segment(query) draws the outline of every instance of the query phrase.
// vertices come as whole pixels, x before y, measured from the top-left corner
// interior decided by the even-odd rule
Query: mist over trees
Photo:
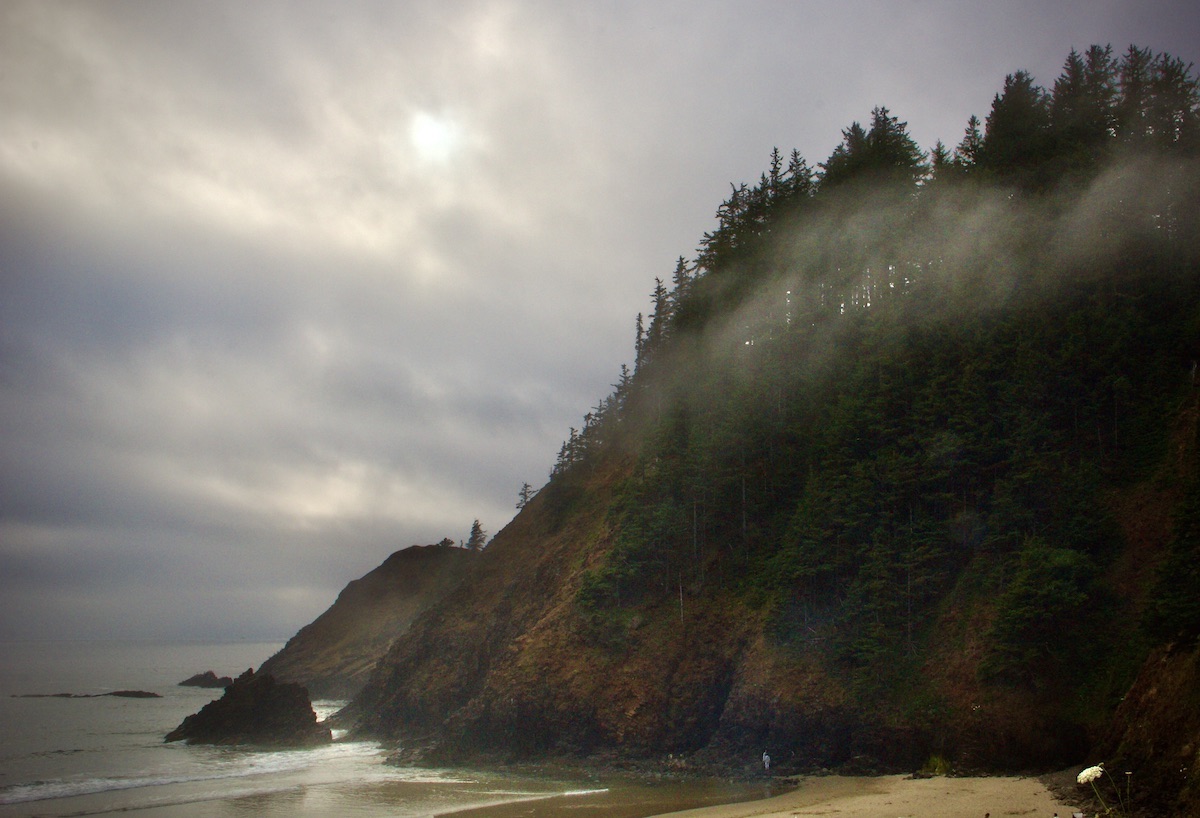
[[[929,634],[930,614],[952,594],[989,598],[989,646],[982,670],[994,683],[1036,689],[1076,683],[1103,659],[1147,639],[1200,631],[1198,610],[1178,569],[1144,583],[1155,602],[1122,600],[1106,578],[1119,551],[1119,530],[1102,501],[1113,489],[1150,479],[1164,456],[1164,428],[1193,395],[1194,361],[1199,358],[1200,88],[1190,64],[1134,46],[1118,56],[1106,45],[1068,54],[1061,75],[1047,90],[1022,70],[1007,76],[984,119],[971,115],[956,146],[921,150],[897,115],[882,105],[846,128],[832,155],[814,167],[797,151],[773,150],[757,184],[734,184],[692,259],[680,257],[669,279],[655,278],[648,316],[637,315],[633,364],[564,443],[542,500],[568,503],[573,481],[613,457],[635,463],[610,512],[612,547],[585,575],[576,602],[597,623],[626,607],[723,588],[746,595],[767,609],[774,639],[826,651],[868,689],[894,680]],[[1188,501],[1167,564],[1195,565],[1195,502]]]

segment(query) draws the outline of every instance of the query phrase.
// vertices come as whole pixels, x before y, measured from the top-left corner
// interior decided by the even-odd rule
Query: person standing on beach
[[[771,759],[767,752],[764,751],[762,758],[764,769],[764,771],[769,772]]]

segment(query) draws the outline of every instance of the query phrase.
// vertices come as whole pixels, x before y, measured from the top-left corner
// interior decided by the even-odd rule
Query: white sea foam
[[[0,790],[0,805],[24,803],[134,789],[247,778],[257,776],[275,776],[315,769],[329,769],[331,774],[350,763],[369,762],[368,771],[378,765],[380,777],[393,777],[390,770],[376,763],[379,752],[375,746],[366,742],[345,742],[312,749],[268,751],[243,750],[220,748],[216,757],[206,757],[192,773],[154,775],[73,777],[19,784]],[[429,774],[430,781],[446,781]],[[193,752],[198,748],[185,748],[186,752]]]

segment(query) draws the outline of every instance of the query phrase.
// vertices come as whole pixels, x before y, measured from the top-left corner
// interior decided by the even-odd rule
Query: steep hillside
[[[277,653],[265,661],[258,672],[271,675],[281,682],[295,682],[307,687],[312,698],[348,699],[362,688],[376,662],[384,655],[394,639],[406,630],[419,613],[435,603],[461,581],[476,554],[465,549],[439,546],[414,546],[393,553],[384,563],[361,578],[348,584],[331,607],[302,629]]]
[[[1192,816],[1200,814],[1200,648],[1173,643],[1155,650],[1146,661],[1130,691],[1118,708],[1111,729],[1091,756],[1108,771],[1097,783],[1102,798],[1114,805],[1121,803],[1138,814],[1158,814]]]
[[[783,768],[910,769],[937,757],[963,769],[1027,770],[1081,763],[1109,730],[1110,719],[1153,647],[1200,635],[1196,558],[1200,553],[1196,368],[1200,347],[1200,86],[1177,62],[1133,49],[1118,63],[1104,48],[1073,55],[1052,94],[1031,88],[1028,74],[1009,78],[981,134],[976,118],[953,155],[938,146],[928,164],[895,117],[877,108],[869,130],[855,124],[818,175],[795,152],[787,166],[776,151],[759,187],[735,186],[694,263],[680,259],[669,289],[658,280],[648,327],[639,316],[634,366],[565,443],[548,483],[482,554],[477,572],[396,640],[348,711],[362,733],[395,742],[412,758],[524,757],[569,754],[738,767],[769,751]],[[1159,78],[1154,103],[1174,112],[1162,120],[1130,77],[1144,69]]]

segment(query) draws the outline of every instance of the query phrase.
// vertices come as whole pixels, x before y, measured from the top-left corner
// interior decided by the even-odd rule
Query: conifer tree
[[[891,186],[915,186],[928,171],[924,154],[907,133],[907,125],[891,115],[887,107],[877,107],[872,112],[871,130],[865,131],[857,121],[843,131],[843,140],[822,167],[821,190],[825,191],[856,181],[874,185]]]
[[[1002,91],[995,96],[991,110],[986,120],[985,134],[978,155],[978,165],[1000,178],[1028,186],[1036,186],[1041,182],[1037,172],[1047,157],[1050,118],[1047,96],[1044,90],[1035,84],[1031,75],[1023,70],[1007,76]]]
[[[524,482],[521,487],[518,494],[518,498],[516,506],[517,509],[523,509],[533,497],[537,494],[537,490],[533,488],[528,482]]]
[[[477,518],[473,523],[471,529],[466,545],[468,549],[477,551],[483,548],[486,543],[487,535]]]
[[[978,162],[983,139],[980,127],[981,123],[977,116],[973,115],[969,119],[962,140],[956,148],[953,155],[953,160],[961,169],[968,170],[974,167]]]

